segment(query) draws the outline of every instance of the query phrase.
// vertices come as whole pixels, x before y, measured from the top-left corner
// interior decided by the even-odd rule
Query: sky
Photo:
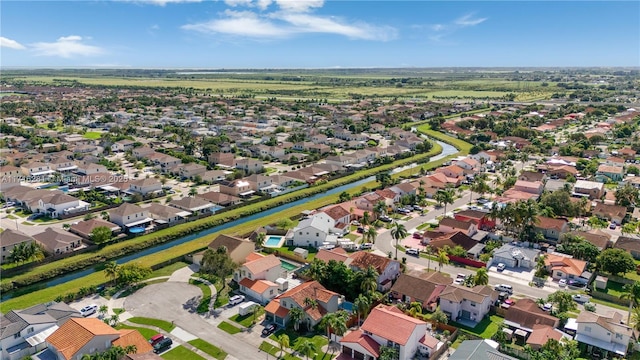
[[[640,66],[640,1],[426,1],[236,0],[175,0],[39,1],[3,0],[0,15],[0,67],[118,67],[141,68],[332,68],[376,67],[527,67]]]

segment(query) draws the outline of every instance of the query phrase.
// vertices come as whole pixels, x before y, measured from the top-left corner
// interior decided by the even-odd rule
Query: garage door
[[[462,318],[465,319],[470,319],[471,317],[471,315],[469,311],[462,310],[461,315]]]
[[[357,351],[353,351],[354,356],[353,358],[355,359],[364,360],[364,354]],[[343,346],[343,350],[342,353],[347,355],[347,356],[351,357],[352,353],[352,349],[348,348],[347,346]]]

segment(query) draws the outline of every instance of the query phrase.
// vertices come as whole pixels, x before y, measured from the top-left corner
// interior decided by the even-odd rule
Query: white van
[[[510,294],[513,294],[513,287],[510,285],[504,284],[500,284],[495,287],[495,290],[501,292],[506,292]]]

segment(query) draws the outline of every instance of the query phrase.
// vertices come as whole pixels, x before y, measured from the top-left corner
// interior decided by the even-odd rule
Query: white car
[[[419,250],[417,249],[407,249],[406,252],[407,255],[418,256],[419,256]]]
[[[97,313],[96,312],[98,308],[97,304],[91,304],[84,307],[80,310],[80,314],[84,317],[86,317],[95,313]]]
[[[543,310],[546,311],[551,311],[553,306],[551,303],[545,303],[542,307]]]
[[[497,266],[497,271],[504,271],[506,267],[507,266],[503,263],[499,263]]]
[[[566,279],[560,279],[558,283],[558,284],[560,287],[564,287],[568,284],[567,283]]]
[[[511,285],[505,284],[500,284],[495,287],[495,290],[501,292],[505,292],[509,294],[513,294],[513,288]]]
[[[230,296],[229,303],[232,306],[242,303],[245,299],[246,298],[242,295],[235,295],[231,297]]]

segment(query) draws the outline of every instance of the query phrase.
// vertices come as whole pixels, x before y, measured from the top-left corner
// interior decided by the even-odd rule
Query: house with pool
[[[304,310],[304,317],[301,323],[309,329],[315,326],[321,321],[323,316],[329,313],[335,312],[340,309],[343,299],[341,295],[325,288],[318,281],[309,281],[298,286],[282,294],[270,301],[265,308],[266,316],[266,320],[284,327],[289,323],[289,315],[290,309],[296,307]],[[305,299],[313,299],[317,302],[317,306],[305,304]]]
[[[262,304],[266,304],[272,299],[287,289],[288,285],[286,280],[287,271],[280,259],[273,255],[264,256],[257,253],[253,253],[249,255],[249,260],[242,265],[234,272],[233,279],[238,283],[240,292],[253,300]]]

